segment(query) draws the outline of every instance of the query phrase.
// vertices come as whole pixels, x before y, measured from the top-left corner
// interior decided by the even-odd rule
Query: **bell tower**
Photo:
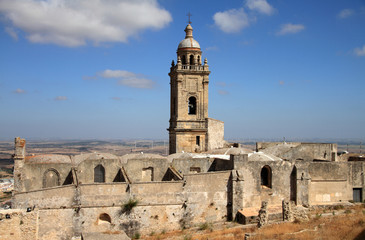
[[[208,88],[210,71],[206,58],[202,65],[202,52],[199,43],[193,37],[193,29],[189,22],[185,29],[186,37],[179,43],[177,51],[177,65],[173,60],[169,71],[171,92],[170,95],[170,124],[168,129],[169,133],[169,153],[183,152],[202,152],[208,149],[208,142],[207,137],[208,127],[207,123],[208,115]]]

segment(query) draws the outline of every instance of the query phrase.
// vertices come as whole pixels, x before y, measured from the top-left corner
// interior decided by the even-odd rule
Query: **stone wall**
[[[63,186],[44,189],[14,194],[12,200],[13,204],[13,208],[20,208],[24,209],[29,207],[44,208],[52,208],[71,207],[73,203],[75,194],[75,185],[70,185],[68,186]]]
[[[337,144],[325,143],[310,143],[288,142],[256,142],[256,150],[261,151],[272,154],[283,159],[290,160],[301,160],[310,161],[314,160],[331,161],[337,161]]]
[[[207,150],[222,148],[224,147],[224,122],[215,119],[209,118],[207,118],[206,121],[208,131],[207,132]]]
[[[348,173],[349,171],[347,163],[323,162],[314,162],[309,165],[308,170],[310,178],[311,176],[310,182],[309,193],[309,202],[311,205],[316,204],[323,204],[333,202],[341,202],[345,201],[352,200],[352,189],[351,185],[349,181],[349,177]]]

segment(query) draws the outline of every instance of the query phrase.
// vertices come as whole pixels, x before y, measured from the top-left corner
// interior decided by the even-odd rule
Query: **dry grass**
[[[351,213],[343,213],[347,209],[331,210],[327,210],[329,214],[319,217],[318,210],[312,212],[313,215],[311,220],[307,222],[285,223],[272,224],[259,229],[255,227],[248,228],[241,225],[236,225],[232,224],[229,228],[224,228],[218,229],[214,226],[213,231],[208,230],[200,231],[198,229],[190,229],[151,236],[142,237],[142,239],[155,240],[182,240],[186,239],[203,240],[216,240],[220,239],[225,240],[244,239],[245,233],[253,233],[250,239],[255,240],[273,239],[284,240],[305,240],[310,239],[333,240],[356,240],[365,239],[365,209],[363,205],[358,205],[351,208]],[[336,211],[336,215],[332,215],[332,211]]]

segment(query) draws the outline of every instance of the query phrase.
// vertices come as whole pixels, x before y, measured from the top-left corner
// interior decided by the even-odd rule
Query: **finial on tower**
[[[192,14],[190,12],[187,14],[188,18],[188,23],[191,24],[192,22],[191,23],[191,18]]]

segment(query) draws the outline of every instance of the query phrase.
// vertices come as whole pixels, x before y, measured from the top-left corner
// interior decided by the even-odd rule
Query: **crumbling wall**
[[[348,163],[323,162],[314,162],[309,164],[308,171],[311,177],[311,181],[309,189],[309,204],[320,204],[334,202],[347,201],[352,199],[352,188],[348,176]]]
[[[288,142],[256,142],[256,150],[261,151],[272,154],[278,157],[288,160],[301,160],[310,161],[314,160],[331,161],[337,161],[337,144],[325,143],[310,143]]]
[[[75,186],[70,185],[66,186],[56,187],[38,190],[14,194],[12,201],[13,201],[13,208],[20,208],[24,209],[29,207],[44,208],[51,208],[72,207],[73,200],[75,193]]]
[[[26,212],[25,209],[21,210],[17,209],[12,209],[8,210],[0,210],[0,239],[5,240],[15,240],[13,239],[21,240],[36,239],[37,227],[37,219],[38,215],[37,212],[31,211],[33,212]]]
[[[227,210],[228,201],[227,190],[231,173],[231,171],[224,171],[220,172],[213,172],[209,173],[185,175],[184,179],[186,183],[184,187],[184,193],[186,197],[184,206],[185,210],[185,220],[187,225],[192,222],[213,222],[226,220],[228,215]]]

